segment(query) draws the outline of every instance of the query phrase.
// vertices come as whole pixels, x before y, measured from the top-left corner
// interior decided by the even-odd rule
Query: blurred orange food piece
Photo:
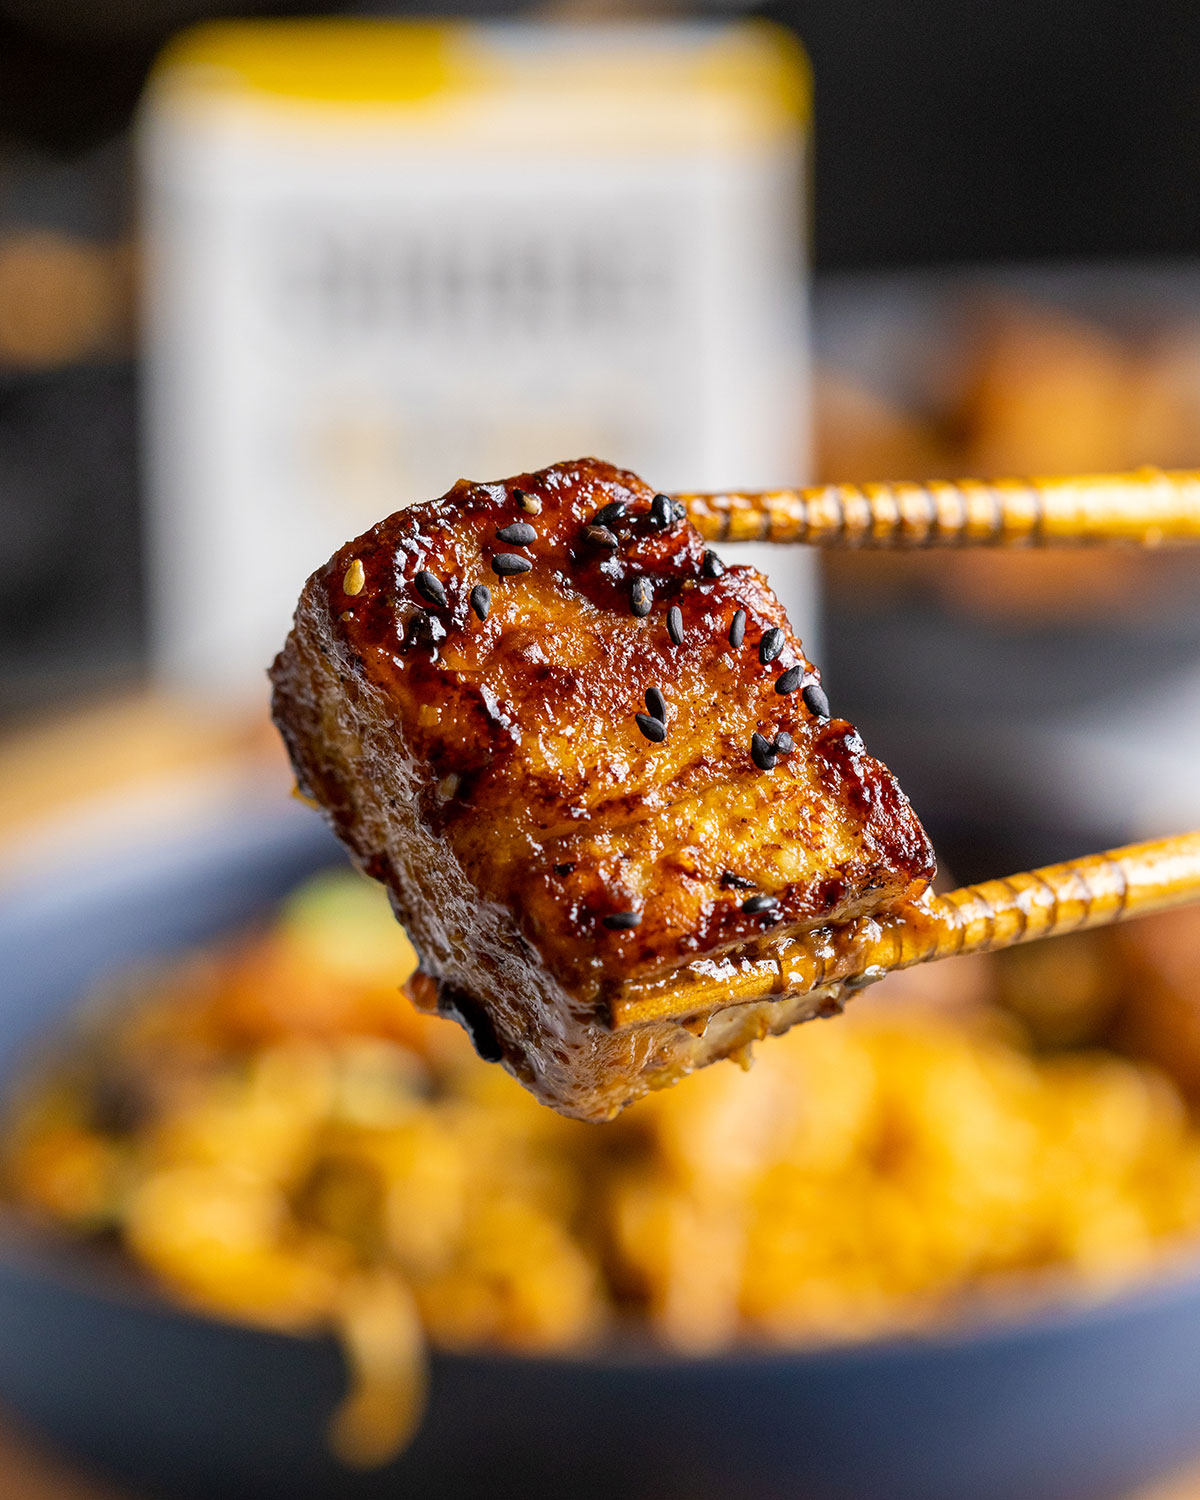
[[[983,294],[965,302],[960,314],[956,348],[943,350],[925,382],[934,393],[920,410],[831,368],[817,371],[816,442],[819,479],[849,482],[1115,471],[1150,464],[1168,467],[1200,467],[1200,323],[1181,321],[1167,329],[1150,326],[1141,337],[1127,336],[1034,300]],[[989,552],[978,550],[947,555],[827,554],[825,567],[832,586],[852,597],[884,602],[916,592],[939,597],[956,611],[997,621],[1087,619],[1161,611],[1194,589],[1200,568],[1194,557],[1151,558],[1128,551]]]
[[[76,1236],[111,1235],[166,1292],[200,1311],[300,1333],[329,1327],[341,1333],[353,1386],[331,1435],[342,1456],[373,1463],[401,1444],[420,1411],[423,1344],[582,1350],[625,1321],[680,1350],[862,1338],[953,1319],[985,1297],[999,1311],[1032,1296],[1104,1293],[1159,1264],[1200,1235],[1200,1136],[1169,1073],[1095,1046],[1141,1003],[1159,944],[1117,960],[1102,933],[999,966],[984,958],[888,978],[835,1025],[803,1027],[765,1048],[752,1071],[712,1067],[599,1129],[544,1111],[502,1070],[479,1061],[458,1026],[417,1013],[399,991],[416,959],[377,886],[340,872],[302,886],[271,927],[127,981],[86,1015],[83,1030],[51,1065],[32,1076],[10,1119],[2,1160],[7,1198],[30,1218]]]
[[[28,230],[0,236],[0,363],[20,368],[46,368],[66,364],[104,352],[110,353],[128,344],[134,299],[131,249],[127,244],[109,245],[45,230]]]

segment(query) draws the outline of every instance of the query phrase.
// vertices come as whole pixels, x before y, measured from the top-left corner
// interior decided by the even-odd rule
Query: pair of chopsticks
[[[1200,831],[1134,845],[936,895],[814,935],[809,942],[781,939],[719,972],[673,975],[669,981],[627,987],[612,1005],[612,1024],[621,1026],[669,1016],[682,1017],[729,1005],[800,995],[840,983],[854,988],[891,970],[958,954],[991,951],[1046,936],[1094,927],[1200,900]],[[1200,471],[1167,472],[1149,468],[1126,474],[1013,480],[818,486],[792,490],[677,495],[705,540],[798,543],[850,548],[915,549],[970,546],[1021,547],[1117,544],[1151,547],[1200,542]]]

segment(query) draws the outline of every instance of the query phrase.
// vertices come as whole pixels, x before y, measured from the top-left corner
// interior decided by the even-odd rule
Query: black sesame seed
[[[674,519],[671,500],[667,495],[660,493],[653,497],[650,512],[650,517],[653,523],[661,528],[669,527]]]
[[[757,767],[763,771],[770,771],[775,768],[777,761],[777,754],[772,744],[756,731],[752,736],[751,743],[751,757]]]
[[[435,616],[425,611],[420,611],[410,621],[405,633],[404,645],[419,641],[427,644],[436,645],[446,639],[447,632],[441,621]]]
[[[507,543],[517,545],[530,545],[536,540],[537,534],[533,526],[525,522],[514,522],[498,530],[497,537]]]
[[[485,1062],[496,1063],[503,1059],[503,1051],[491,1019],[480,1003],[457,990],[446,996],[439,996],[438,1009],[443,1014],[457,1019],[466,1031],[479,1057]]]
[[[486,620],[491,606],[491,590],[484,584],[478,584],[472,590],[470,596],[470,604],[472,609],[481,621]]]
[[[419,593],[428,601],[438,607],[446,607],[447,599],[444,587],[440,580],[428,570],[421,570],[415,575],[414,582]]]
[[[805,686],[801,695],[806,706],[815,717],[826,719],[830,718],[830,707],[828,699],[820,684],[816,682],[809,682]]]
[[[672,500],[671,505],[673,519],[677,521],[684,520],[687,515],[687,509],[685,503],[679,500]]]
[[[759,894],[748,898],[742,905],[742,912],[752,915],[774,910],[778,905],[778,899],[772,896]]]
[[[761,664],[766,665],[777,658],[785,645],[785,636],[783,630],[778,627],[772,627],[766,631],[761,639],[759,647],[759,658]]]
[[[532,561],[516,554],[508,553],[502,553],[496,555],[492,560],[491,565],[493,572],[502,577],[506,577],[526,573],[532,569]]]
[[[682,644],[684,639],[682,612],[678,606],[671,606],[667,615],[667,630],[672,643],[678,646]]]
[[[653,589],[650,580],[642,575],[633,580],[630,592],[630,603],[633,614],[638,617],[644,617],[649,614],[653,599]]]
[[[647,710],[652,717],[664,723],[666,722],[666,701],[661,691],[655,686],[651,686],[646,690],[645,699]]]
[[[781,731],[776,736],[774,743],[774,748],[777,753],[782,754],[789,753],[795,749],[795,742],[793,736],[786,731]]]
[[[641,914],[635,911],[625,911],[606,915],[602,920],[605,927],[614,931],[624,931],[636,928],[641,923]]]
[[[611,502],[599,510],[593,518],[594,523],[603,526],[611,526],[625,515],[627,508],[626,502],[620,500]]]
[[[660,743],[665,739],[667,731],[665,723],[661,719],[640,712],[635,715],[636,723],[643,736],[651,742]]]
[[[787,669],[777,680],[775,686],[776,693],[783,695],[791,694],[799,687],[804,674],[803,668],[797,665]]]
[[[574,871],[575,867],[574,862],[557,863],[554,867],[555,874],[561,878],[566,878]]]
[[[756,882],[740,876],[730,871],[724,871],[720,878],[721,887],[749,890],[755,890]]]
[[[615,549],[620,545],[617,537],[607,526],[593,524],[585,527],[583,534],[586,541],[593,546],[610,550]]]
[[[714,551],[708,550],[704,553],[701,568],[701,573],[703,577],[715,579],[721,576],[725,570],[724,565]]]
[[[733,616],[728,636],[730,644],[735,648],[739,648],[743,644],[746,622],[746,610],[739,608]]]

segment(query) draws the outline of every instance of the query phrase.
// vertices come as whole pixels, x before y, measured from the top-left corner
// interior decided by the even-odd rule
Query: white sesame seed
[[[353,596],[358,595],[365,586],[365,573],[361,560],[356,558],[350,564],[346,571],[343,582],[343,589],[346,594]]]

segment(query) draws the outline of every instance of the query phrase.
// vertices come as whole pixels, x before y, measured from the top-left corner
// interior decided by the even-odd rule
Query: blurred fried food
[[[1156,916],[1117,933],[1118,952],[1127,969],[1138,977],[1136,990],[1122,1008],[1114,1028],[1114,1037],[1121,1046],[1166,1068],[1190,1096],[1200,1100],[1200,908],[1186,908],[1168,918]]]
[[[47,230],[12,231],[0,238],[0,363],[19,368],[51,368],[114,350],[127,342],[134,298],[131,251],[127,245],[106,245]]]
[[[951,1317],[985,1292],[1029,1292],[1032,1283],[1103,1290],[1147,1269],[1200,1228],[1200,1138],[1167,1074],[1101,1050],[1038,1056],[1026,1041],[1092,1042],[1120,1010],[1111,952],[1092,941],[1039,945],[1040,966],[997,971],[988,960],[886,979],[836,1026],[803,1028],[777,1042],[753,1069],[713,1068],[642,1102],[603,1130],[540,1109],[503,1071],[479,1062],[459,1028],[417,1013],[395,990],[415,959],[375,885],[341,873],[302,886],[271,928],[140,978],[93,1007],[76,1042],[32,1080],[11,1115],[3,1160],[8,1199],[28,1216],[81,1237],[116,1236],[131,1258],[182,1303],[221,1316],[299,1333],[339,1331],[353,1381],[330,1438],[349,1462],[378,1463],[402,1444],[420,1416],[425,1338],[442,1347],[497,1346],[516,1351],[583,1350],[625,1320],[683,1351],[716,1350],[743,1339],[783,1344],[863,1338]],[[1144,961],[1172,946],[1154,937]]]
[[[962,305],[957,349],[943,351],[937,377],[918,408],[831,367],[818,370],[815,403],[818,478],[829,482],[984,477],[1132,469],[1142,465],[1200,467],[1200,324],[1147,328],[1143,336],[1123,336],[1100,324],[1028,298],[983,293]],[[999,622],[1088,620],[1120,613],[1139,615],[1166,607],[1184,591],[1194,591],[1198,573],[1194,557],[1153,558],[1130,551],[1092,549],[1049,553],[968,551],[949,555],[826,554],[825,567],[832,586],[857,600],[884,602],[916,593],[939,598],[957,612]]]
[[[1052,942],[1011,948],[994,956],[994,972],[1001,1004],[1021,1019],[1035,1043],[1042,1048],[1080,1047],[1099,1044],[1110,1032],[1125,996],[1128,980],[1117,958],[1115,929],[1068,933]],[[1167,925],[1176,918],[1172,912]],[[1130,930],[1143,926],[1138,922]]]
[[[960,390],[957,418],[964,448],[981,474],[1104,471],[1131,467],[1129,400],[1137,381],[1136,363],[1116,337],[1059,310],[1009,299],[986,301],[974,311],[966,376]]]
[[[838,483],[863,483],[891,478],[955,477],[956,444],[932,422],[834,369],[818,369],[813,394],[819,480]]]

